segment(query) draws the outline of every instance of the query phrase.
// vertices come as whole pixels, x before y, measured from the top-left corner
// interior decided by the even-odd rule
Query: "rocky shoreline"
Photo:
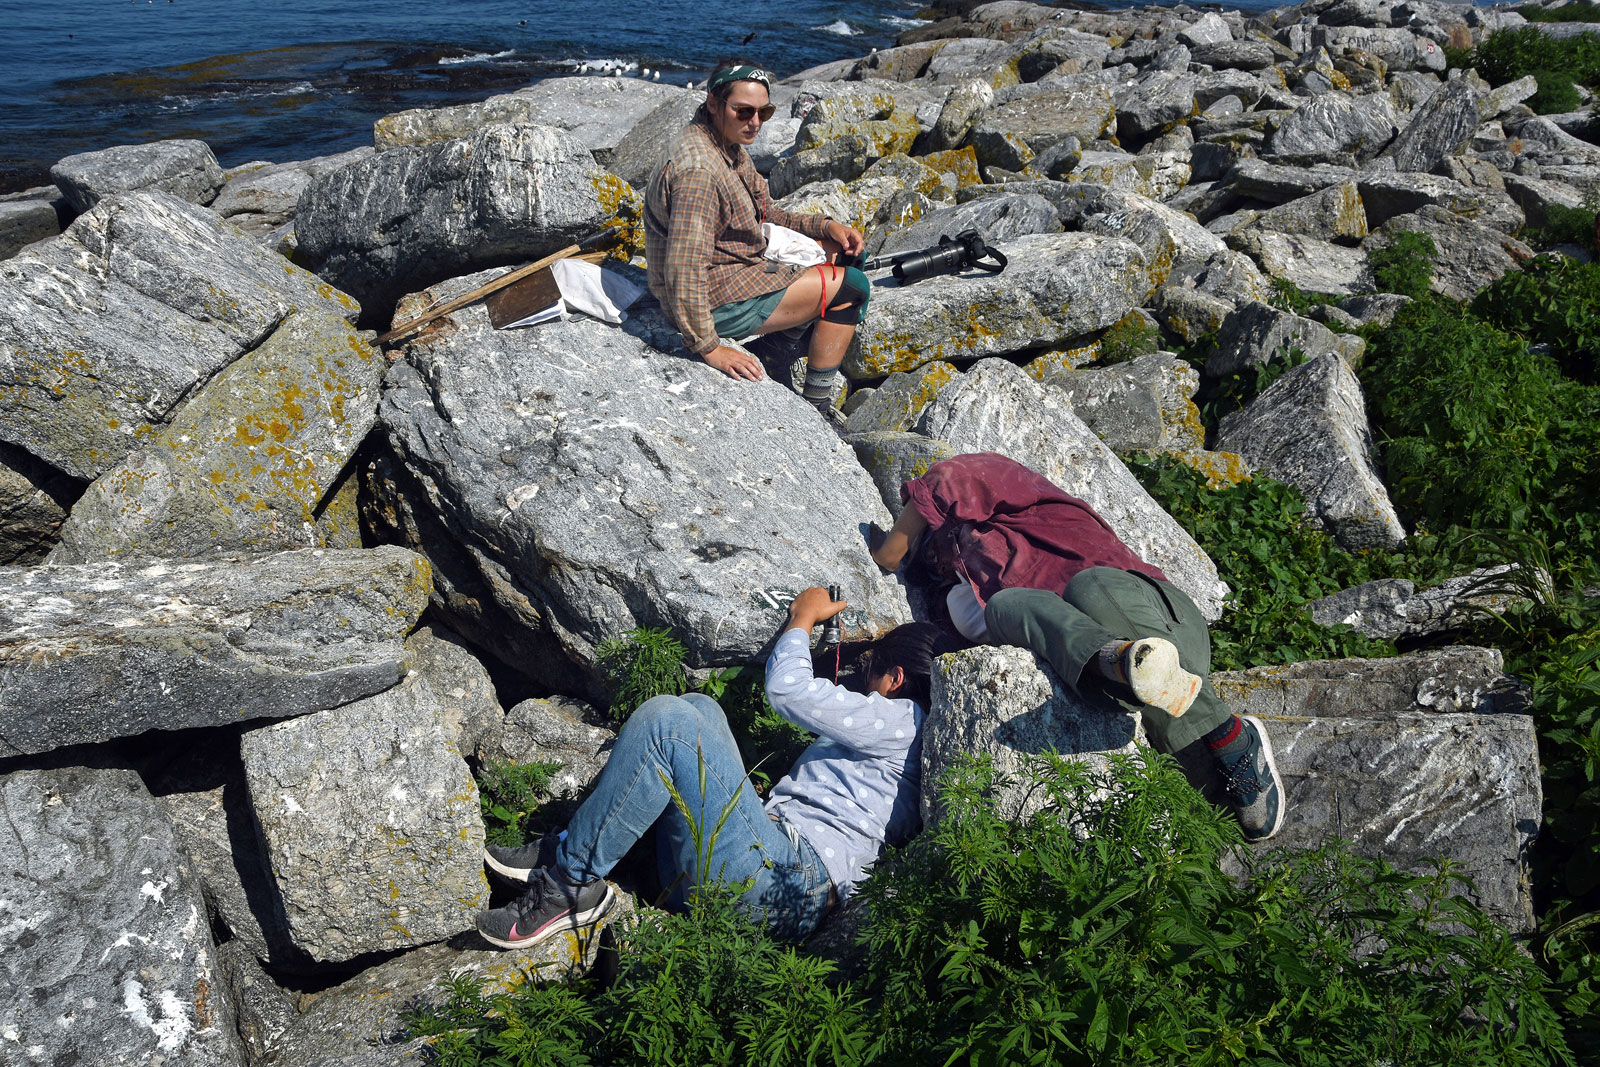
[[[1535,116],[1532,77],[1493,88],[1444,58],[1523,16],[1414,0],[1323,0],[1259,15],[1177,8],[1083,12],[1002,0],[906,33],[897,47],[786,78],[753,154],[787,207],[852,221],[884,255],[976,227],[1011,261],[1004,274],[947,276],[900,288],[883,276],[847,361],[843,442],[784,381],[735,382],[690,357],[649,299],[619,327],[580,317],[499,332],[476,303],[384,351],[372,333],[632,212],[650,170],[701,94],[637,80],[563,77],[476,104],[385,117],[369,150],[223,171],[200,141],[123,146],[60,160],[51,186],[0,200],[0,1060],[29,1063],[392,1064],[419,1060],[417,1044],[397,1043],[399,1009],[462,969],[501,983],[579,975],[596,959],[601,931],[531,954],[491,952],[468,931],[489,893],[479,861],[484,831],[472,769],[499,762],[561,761],[569,789],[593,780],[610,744],[597,646],[638,626],[671,628],[695,669],[758,662],[799,587],[840,585],[855,637],[922,615],[919,593],[881,575],[867,554],[862,524],[891,521],[900,482],[948,454],[1001,451],[1085,499],[1216,619],[1229,592],[1205,552],[1127,471],[1122,455],[1170,454],[1224,486],[1255,471],[1298,487],[1312,517],[1348,548],[1393,547],[1407,536],[1373,460],[1355,326],[1391,317],[1408,298],[1378,291],[1370,258],[1409,231],[1434,241],[1434,291],[1462,300],[1535,256],[1517,234],[1600,195],[1600,149],[1591,112]],[[1314,845],[1333,834],[1408,870],[1445,855],[1474,879],[1480,904],[1516,932],[1534,926],[1526,856],[1542,819],[1538,748],[1524,693],[1493,649],[1454,646],[1388,660],[1325,661],[1217,675],[1218,691],[1271,724],[1294,812],[1281,844]],[[1047,746],[1092,758],[1143,743],[1132,717],[1076,698],[1023,650],[977,648],[941,660],[923,755],[925,778],[974,751],[1006,767]],[[1422,591],[1376,582],[1314,604],[1315,618],[1385,636],[1451,631],[1480,591],[1464,581]],[[1295,363],[1208,439],[1193,400],[1201,379]],[[1275,306],[1287,286],[1334,297],[1307,318]],[[1202,373],[1169,349],[1209,334],[1217,344]]]

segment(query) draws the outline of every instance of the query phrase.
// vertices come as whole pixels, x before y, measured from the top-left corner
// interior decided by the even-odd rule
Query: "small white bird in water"
[[[646,67],[640,70],[640,77],[646,79],[650,78],[651,74],[650,68]]]
[[[620,78],[623,73],[621,69],[613,69],[610,74],[614,77]]]
[[[652,73],[652,81],[659,81],[660,79],[661,73],[658,69]]]

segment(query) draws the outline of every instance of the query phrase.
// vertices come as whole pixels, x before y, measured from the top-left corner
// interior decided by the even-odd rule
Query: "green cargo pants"
[[[1190,598],[1174,586],[1127,570],[1096,566],[1073,576],[1064,594],[1025,588],[1004,589],[989,600],[984,613],[991,642],[1027,647],[1046,660],[1066,684],[1077,690],[1082,684],[1095,684],[1098,675],[1082,676],[1101,647],[1110,642],[1148,637],[1164,637],[1176,646],[1182,667],[1204,679],[1200,694],[1184,715],[1175,719],[1161,710],[1134,702],[1130,692],[1109,685],[1104,690],[1124,706],[1142,714],[1147,735],[1156,750],[1174,754],[1228,720],[1233,712],[1214,690],[1209,679],[1210,645],[1206,621]]]

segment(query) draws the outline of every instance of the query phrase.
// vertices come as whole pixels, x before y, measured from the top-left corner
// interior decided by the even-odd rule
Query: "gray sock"
[[[808,367],[805,376],[802,394],[807,401],[820,408],[824,408],[831,405],[834,388],[839,375],[838,366],[823,370],[819,370]]]

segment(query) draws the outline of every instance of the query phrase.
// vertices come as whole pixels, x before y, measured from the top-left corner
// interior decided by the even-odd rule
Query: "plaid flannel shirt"
[[[701,357],[719,345],[712,309],[786,288],[804,268],[782,267],[772,271],[763,256],[766,244],[761,231],[763,221],[782,225],[820,240],[826,233],[827,216],[791,214],[771,202],[767,181],[758,173],[743,146],[734,144],[732,160],[716,143],[703,109],[682,133],[676,145],[651,176],[645,198],[646,251],[650,288],[681,333],[688,349]]]

